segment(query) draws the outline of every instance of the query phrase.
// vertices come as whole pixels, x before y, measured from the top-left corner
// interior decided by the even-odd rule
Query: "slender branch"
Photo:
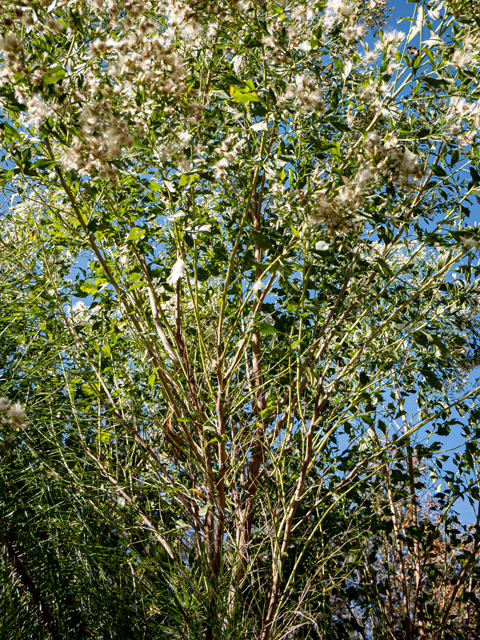
[[[39,612],[41,618],[45,626],[48,630],[51,636],[52,640],[60,640],[60,636],[58,635],[55,622],[46,603],[42,597],[32,578],[26,568],[21,561],[13,545],[11,538],[7,531],[6,538],[6,544],[9,559],[20,581],[29,593]]]

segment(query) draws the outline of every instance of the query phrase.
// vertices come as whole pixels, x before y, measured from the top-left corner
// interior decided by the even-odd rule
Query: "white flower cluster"
[[[315,10],[311,7],[306,6],[302,4],[299,4],[293,8],[291,13],[293,19],[298,20],[311,20],[315,14]]]
[[[394,56],[396,51],[398,47],[405,38],[405,34],[403,32],[396,30],[385,32],[381,41],[376,44],[376,49],[384,51],[387,56]]]
[[[364,452],[368,451],[375,447],[376,443],[376,435],[374,429],[371,427],[369,427],[362,437],[359,438],[359,451]]]
[[[353,44],[365,35],[367,29],[365,25],[378,28],[384,24],[387,7],[387,0],[374,0],[367,2],[360,0],[328,0],[325,12],[323,19],[323,23],[326,30],[337,28],[341,25],[340,33],[347,44]]]
[[[371,180],[385,180],[393,182],[400,190],[407,190],[420,181],[423,176],[423,171],[416,156],[406,148],[402,146],[394,136],[382,143],[377,132],[371,132],[364,142],[363,151],[368,161],[359,172],[357,178],[360,183],[365,183]]]
[[[221,156],[221,159],[217,161],[214,165],[215,178],[219,179],[226,176],[225,169],[235,161],[245,144],[245,140],[242,139],[238,140],[238,134],[231,134],[224,140],[220,146],[215,149],[216,153]]]
[[[159,31],[159,23],[150,19],[148,13],[152,8],[151,3],[140,0],[114,1],[91,0],[88,11],[109,11],[111,27],[121,27],[122,37],[113,37],[108,28],[105,34],[93,40],[88,48],[75,50],[75,64],[85,67],[83,85],[77,85],[78,74],[68,74],[52,85],[51,81],[43,82],[44,77],[56,70],[55,66],[44,64],[25,66],[22,42],[16,33],[7,33],[0,41],[3,63],[0,75],[0,84],[12,83],[18,101],[28,104],[25,124],[38,127],[51,115],[68,126],[72,122],[78,129],[78,133],[62,158],[64,166],[89,176],[94,169],[113,182],[118,179],[112,159],[119,158],[125,150],[131,148],[136,138],[145,136],[148,118],[161,103],[165,103],[166,110],[172,112],[188,90],[184,81],[183,59],[169,43],[173,41],[167,32],[175,26],[183,25],[192,13],[189,3],[175,1],[163,6],[170,26],[160,35],[150,35]],[[61,20],[46,16],[44,25],[40,14],[36,18],[38,28],[48,30],[60,36],[67,26]],[[187,122],[199,122],[205,107],[191,99],[195,92],[190,91],[188,104],[184,105],[187,115]],[[135,99],[138,87],[146,87],[149,98],[140,105]],[[15,82],[16,73],[29,78],[30,82],[24,84]],[[174,131],[181,115],[176,113],[170,124],[170,131]],[[70,23],[66,33],[71,34],[75,27]],[[179,163],[185,171],[186,163],[181,158]],[[55,100],[58,95],[64,95],[61,101]]]
[[[455,49],[451,58],[449,64],[458,68],[478,66],[480,62],[480,33],[469,33],[465,38],[463,42],[463,47]]]
[[[325,22],[326,26],[331,27],[339,20],[350,17],[353,13],[354,9],[352,5],[347,3],[342,0],[328,0],[326,8],[325,17]]]
[[[8,32],[2,39],[0,36],[0,49],[3,53],[3,57],[5,62],[0,74],[0,86],[7,83],[15,83],[15,79],[14,74],[26,72],[22,58],[22,45],[20,40],[16,34],[12,32]]]
[[[251,4],[250,0],[234,0],[230,2],[219,0],[211,1],[205,0],[199,7],[195,2],[178,0],[167,0],[163,5],[168,27],[163,34],[173,40],[180,40],[195,45],[201,44],[202,40],[215,38],[218,26],[216,22],[209,20],[202,19],[202,15],[215,14],[222,18],[235,11],[241,14],[245,12]]]
[[[7,54],[11,52],[19,50],[21,46],[20,40],[16,34],[12,32],[8,32],[3,38],[0,38],[0,49],[7,53]]]
[[[7,456],[11,453],[10,452],[7,446],[14,441],[16,433],[20,432],[27,426],[25,410],[20,403],[16,403],[12,404],[10,400],[4,397],[0,398],[0,428],[3,437],[0,441],[0,455]]]
[[[168,23],[170,27],[176,27],[180,25],[188,19],[190,15],[191,11],[190,7],[186,3],[176,0],[171,0],[166,4],[165,11],[168,18]]]
[[[449,124],[450,131],[454,136],[458,136],[457,141],[460,146],[464,148],[470,145],[474,142],[480,128],[480,100],[469,104],[464,98],[455,97],[451,99],[449,113],[448,111],[447,120]]]
[[[142,136],[146,131],[145,108],[139,107],[133,99],[137,85],[147,85],[150,95],[157,94],[157,100],[151,99],[152,104],[164,98],[173,103],[178,102],[186,90],[183,80],[183,59],[157,37],[148,38],[146,34],[158,28],[142,17],[135,32],[131,30],[125,38],[117,40],[110,37],[104,40],[96,39],[90,47],[91,64],[106,56],[109,62],[109,77],[114,81],[105,85],[99,97],[99,79],[92,76],[88,91],[89,96],[75,92],[72,112],[79,114],[81,125],[80,134],[65,155],[65,165],[88,175],[94,167],[102,170],[103,174],[115,181],[115,173],[108,159],[120,157],[123,149],[133,147],[134,135],[128,129],[126,121],[132,119],[136,122],[137,135]],[[203,109],[190,106],[189,114],[196,117]],[[116,117],[112,112],[112,106],[115,102]]]
[[[132,146],[134,141],[133,135],[129,132],[125,123],[121,121],[117,121],[112,117],[110,127],[103,127],[97,115],[87,107],[82,114],[83,123],[82,132],[82,137],[74,137],[72,146],[66,150],[63,161],[67,168],[76,170],[85,175],[89,175],[94,167],[102,169],[103,175],[108,177],[112,180],[116,179],[115,173],[108,161],[109,158],[115,158],[120,156],[123,148]]]
[[[49,116],[53,114],[53,110],[41,97],[37,95],[33,95],[27,102],[27,110],[29,118],[29,123],[38,128]]]
[[[327,188],[322,188],[313,193],[308,209],[310,223],[315,224],[323,224],[331,237],[348,233],[354,227],[353,214],[364,204],[364,190],[361,184],[353,182],[344,177],[344,184],[339,187],[328,194]]]
[[[355,227],[355,215],[363,206],[367,190],[370,186],[375,187],[387,181],[394,183],[397,189],[407,191],[420,181],[423,176],[422,168],[415,155],[401,145],[394,136],[382,142],[378,134],[374,132],[366,138],[363,147],[356,156],[359,167],[356,174],[349,179],[343,175],[343,183],[334,188],[323,186],[319,183],[318,188],[311,196],[306,208],[310,224],[323,224],[330,236],[344,234]],[[302,195],[300,202],[307,197]]]
[[[312,78],[306,75],[296,75],[295,82],[288,85],[283,99],[293,98],[299,103],[308,109],[315,109],[320,112],[325,111],[325,103],[319,88]]]
[[[353,23],[355,24],[348,25],[343,28],[342,31],[343,38],[349,43],[353,43],[357,41],[366,34],[366,27],[358,23]]]
[[[186,264],[182,259],[178,259],[173,267],[170,275],[167,279],[167,283],[171,286],[175,286],[180,279],[185,275],[186,271]]]
[[[172,140],[163,141],[155,150],[154,155],[158,161],[167,163],[172,161],[173,157],[178,155],[178,159],[177,162],[180,169],[185,172],[191,170],[191,161],[181,153],[189,143],[193,136],[187,131],[182,129],[179,131],[170,133],[173,138]]]

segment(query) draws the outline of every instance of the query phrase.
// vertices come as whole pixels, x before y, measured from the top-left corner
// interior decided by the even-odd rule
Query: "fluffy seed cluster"
[[[232,134],[225,138],[220,146],[215,149],[215,152],[222,157],[214,165],[214,172],[215,178],[219,179],[225,177],[226,173],[225,171],[227,167],[236,161],[245,143],[244,139],[238,139],[238,134]]]
[[[312,225],[323,225],[330,236],[343,235],[355,228],[355,219],[364,204],[368,192],[386,183],[393,183],[398,191],[408,192],[423,179],[423,171],[416,156],[407,149],[394,136],[382,141],[377,133],[373,132],[365,139],[363,147],[355,154],[358,168],[356,173],[352,178],[342,177],[342,183],[335,185],[325,185],[318,181],[316,187],[310,195],[302,194],[298,200],[304,204],[306,215]]]
[[[94,170],[112,181],[116,181],[115,159],[132,147],[136,138],[141,138],[147,131],[147,120],[155,108],[162,104],[166,111],[181,101],[187,90],[184,80],[183,58],[172,44],[176,31],[195,31],[195,27],[183,28],[193,14],[188,2],[161,3],[169,26],[165,31],[160,22],[151,20],[149,16],[152,6],[149,2],[124,0],[114,1],[92,0],[87,8],[106,25],[101,36],[92,40],[90,46],[85,48],[71,47],[72,56],[68,73],[45,55],[38,65],[27,65],[29,33],[32,29],[53,33],[58,38],[71,38],[77,27],[73,21],[68,24],[62,19],[38,11],[26,20],[23,8],[19,21],[28,27],[24,44],[19,36],[19,31],[6,33],[0,40],[0,50],[3,59],[0,72],[0,85],[12,83],[17,101],[28,105],[24,124],[38,128],[50,117],[68,127],[75,127],[76,133],[62,159],[64,166],[85,175],[91,175]],[[191,99],[195,91],[190,91],[189,99],[184,106],[188,120],[199,121],[204,106]],[[140,88],[150,97],[143,104],[134,98]],[[76,5],[82,15],[86,8],[74,0],[68,5]],[[78,68],[86,82],[78,83]],[[17,82],[20,75],[24,80]]]
[[[453,98],[450,102],[450,108],[447,116],[447,120],[450,132],[455,138],[460,147],[464,148],[474,143],[480,129],[480,100],[470,103],[463,98]]]
[[[391,137],[385,141],[381,141],[380,137],[376,132],[372,132],[364,141],[363,152],[367,160],[358,175],[358,180],[361,184],[371,180],[393,182],[399,190],[407,191],[417,184],[423,178],[423,171],[416,156],[401,144],[395,137]]]
[[[307,208],[310,223],[316,225],[320,224],[324,225],[328,234],[332,237],[336,235],[343,235],[349,232],[354,226],[354,215],[362,206],[364,202],[364,188],[360,184],[352,182],[344,177],[344,184],[333,190],[329,190],[325,187],[317,190],[313,193]]]
[[[41,97],[37,95],[33,95],[27,102],[27,110],[30,122],[34,126],[38,128],[49,116],[53,114],[53,110],[50,105],[45,102]]]
[[[343,0],[328,0],[324,16],[322,21],[324,28],[328,31],[339,29],[342,36],[348,45],[356,43],[366,32],[366,27],[372,28],[378,31],[385,23],[388,0],[369,0],[371,1],[351,0],[346,2]]]
[[[2,397],[0,400],[0,432],[1,436],[0,443],[0,455],[6,456],[10,455],[9,445],[15,440],[17,433],[23,430],[27,425],[25,410],[20,403],[12,403],[8,398]]]
[[[304,74],[295,76],[295,82],[288,85],[285,94],[285,99],[292,98],[300,104],[308,109],[315,109],[320,112],[325,111],[325,103],[319,88],[312,78]]]

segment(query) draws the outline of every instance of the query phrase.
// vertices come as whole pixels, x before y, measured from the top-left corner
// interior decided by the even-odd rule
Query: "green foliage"
[[[366,634],[448,638],[451,612],[469,612],[479,596],[473,583],[479,533],[473,529],[455,541],[450,513],[459,497],[478,502],[476,425],[479,388],[472,374],[478,363],[478,228],[467,220],[480,193],[478,162],[480,31],[475,19],[460,18],[455,7],[430,7],[416,2],[408,35],[384,31],[385,5],[365,3],[198,2],[5,4],[1,98],[3,218],[1,296],[2,457],[1,484],[4,587],[0,602],[6,637],[217,638],[361,638]],[[455,454],[456,473],[444,468],[443,437],[462,428],[466,445]],[[441,482],[434,514],[422,512],[426,489],[418,468]],[[438,538],[455,561],[446,570],[430,550]],[[372,52],[359,44],[372,31],[381,38]],[[432,584],[440,575],[446,590],[441,605]],[[456,637],[470,638],[471,624],[461,622]],[[418,34],[423,40],[417,53],[406,47]],[[391,577],[371,579],[374,567]],[[400,566],[402,585],[392,579]],[[459,611],[459,596],[470,604]]]

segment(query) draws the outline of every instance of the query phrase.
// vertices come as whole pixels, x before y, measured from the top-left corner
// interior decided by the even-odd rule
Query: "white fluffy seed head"
[[[167,279],[167,283],[171,286],[173,286],[185,275],[186,269],[186,264],[182,259],[178,259],[173,267],[170,275]]]

